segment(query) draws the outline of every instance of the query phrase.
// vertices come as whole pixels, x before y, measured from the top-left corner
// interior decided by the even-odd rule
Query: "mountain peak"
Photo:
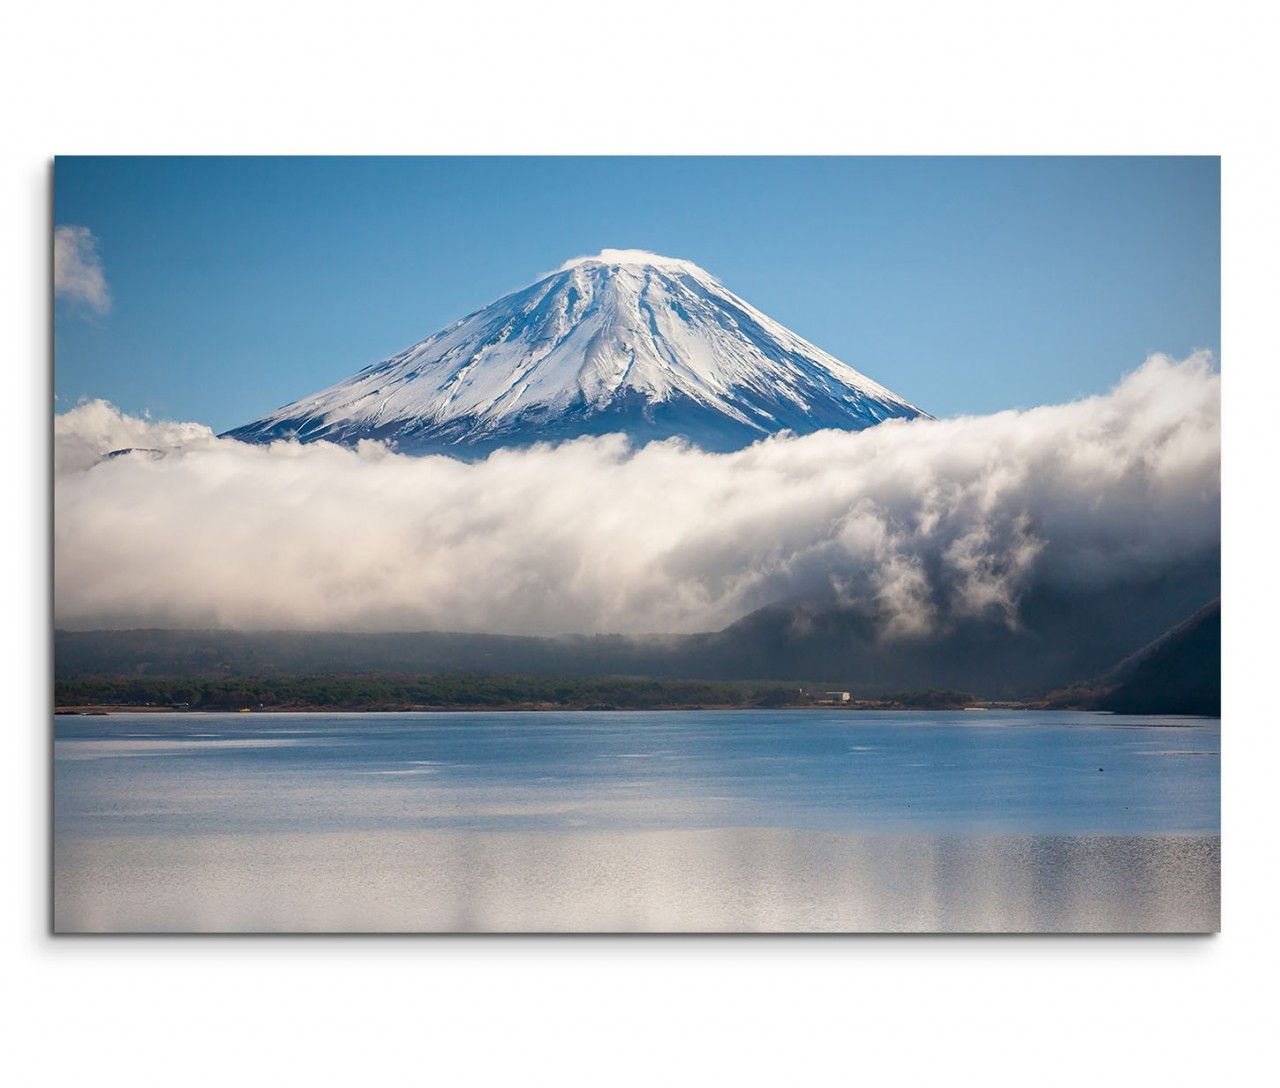
[[[674,436],[711,451],[731,451],[783,430],[802,434],[829,428],[859,430],[889,419],[926,415],[902,398],[769,318],[690,261],[634,250],[604,250],[596,256],[575,258],[530,286],[499,299],[394,356],[366,367],[348,380],[294,402],[227,435],[255,443],[287,438],[351,443],[368,438],[384,440],[405,452],[482,456],[497,448],[622,431],[638,444]]]
[[[622,249],[604,248],[598,255],[577,257],[565,262],[558,270],[562,272],[581,267],[598,265],[609,266],[648,268],[691,272],[709,279],[715,278],[692,262],[681,258],[669,257],[639,249]]]

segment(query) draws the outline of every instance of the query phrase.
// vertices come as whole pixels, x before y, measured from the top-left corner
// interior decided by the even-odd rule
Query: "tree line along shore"
[[[59,678],[54,681],[53,704],[60,713],[97,713],[126,710],[211,711],[365,711],[551,709],[559,710],[666,709],[723,709],[831,707],[866,709],[961,709],[977,705],[1021,706],[1025,704],[981,703],[972,693],[937,690],[885,693],[874,698],[854,698],[846,692],[828,690],[829,685],[798,685],[793,683],[607,678],[554,678],[490,675],[373,676],[340,676],[195,679],[187,678]]]

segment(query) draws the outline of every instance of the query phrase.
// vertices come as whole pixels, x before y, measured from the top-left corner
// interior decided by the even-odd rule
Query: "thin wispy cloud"
[[[55,228],[53,260],[55,296],[74,301],[102,316],[111,308],[111,297],[98,250],[97,239],[87,227],[72,225],[60,225]]]
[[[395,454],[377,442],[251,445],[217,437],[205,426],[133,419],[100,400],[83,405],[55,419],[55,618],[62,627],[180,626],[260,629],[471,630],[518,633],[695,631],[720,628],[767,602],[817,594],[876,613],[886,638],[924,638],[967,616],[991,615],[1017,626],[1021,602],[1039,587],[1121,585],[1215,553],[1219,545],[1219,377],[1206,355],[1179,362],[1156,355],[1107,394],[1067,404],[948,420],[891,421],[859,433],[826,431],[803,437],[778,436],[733,454],[709,454],[674,441],[632,450],[619,435],[496,453],[479,463]],[[123,446],[139,452],[103,459]]]

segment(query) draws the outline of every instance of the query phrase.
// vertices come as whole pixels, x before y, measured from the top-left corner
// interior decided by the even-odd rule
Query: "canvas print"
[[[1215,158],[67,158],[54,172],[52,926],[56,933],[1214,932],[1219,926],[1220,579],[1219,164]]]

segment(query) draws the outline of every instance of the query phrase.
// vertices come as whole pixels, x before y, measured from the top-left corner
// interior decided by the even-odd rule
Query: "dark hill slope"
[[[1218,716],[1221,711],[1221,626],[1220,603],[1217,599],[1125,659],[1099,679],[1050,695],[1050,705],[1072,705],[1129,714],[1177,714]]]

